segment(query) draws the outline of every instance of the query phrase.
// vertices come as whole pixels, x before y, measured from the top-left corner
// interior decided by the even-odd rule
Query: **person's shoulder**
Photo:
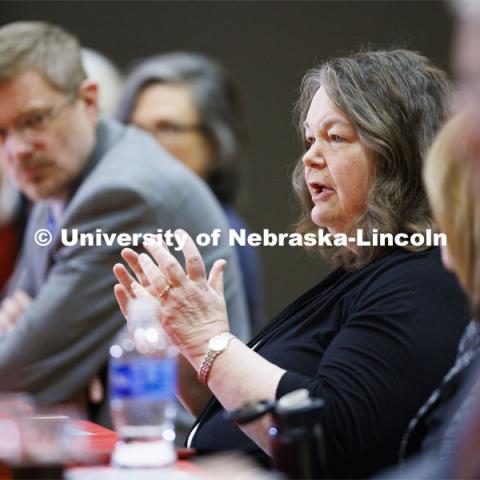
[[[207,228],[226,227],[226,221],[219,205],[207,185],[186,167],[163,150],[150,135],[133,127],[126,127],[116,122],[109,121],[101,124],[103,132],[101,138],[97,140],[96,152],[93,157],[97,156],[92,170],[85,176],[69,204],[70,211],[84,215],[92,211],[111,212],[122,211],[126,208],[137,211],[140,216],[150,215],[157,224],[160,218],[165,224],[168,220],[172,224],[181,220],[188,225]]]
[[[101,155],[94,169],[82,183],[83,190],[87,185],[89,190],[125,190],[136,191],[148,201],[156,202],[176,196],[177,201],[181,201],[181,197],[189,192],[199,197],[204,197],[209,195],[207,188],[200,179],[158,144],[151,135],[136,127],[123,125],[115,121],[102,121],[103,130],[109,138],[108,146]]]
[[[103,135],[108,137],[107,145],[102,152],[96,171],[103,174],[108,174],[113,178],[126,178],[135,179],[140,178],[144,181],[155,180],[157,175],[168,176],[170,171],[182,170],[180,163],[163,148],[155,140],[149,133],[133,126],[126,126],[110,119],[109,121],[102,121]],[[97,138],[97,142],[103,142],[106,140]]]
[[[443,309],[454,317],[463,318],[466,322],[468,318],[468,309],[465,295],[454,274],[446,270],[442,265],[440,252],[438,247],[433,247],[427,250],[419,252],[411,252],[400,250],[391,253],[385,257],[373,262],[365,268],[364,275],[351,290],[348,295],[352,305],[360,309],[374,305],[384,305],[390,310],[409,311],[412,318],[433,309],[437,311]]]
[[[391,273],[397,275],[404,275],[411,277],[437,275],[446,271],[442,264],[440,250],[438,247],[432,247],[425,250],[414,252],[401,249],[397,249],[371,263],[367,268],[375,272],[386,275]]]
[[[374,262],[367,267],[370,279],[369,284],[369,289],[374,289],[381,285],[391,285],[397,288],[408,288],[416,292],[424,292],[426,293],[434,291],[449,294],[462,291],[454,274],[446,270],[442,263],[440,251],[439,247],[432,247],[421,252],[411,252],[403,249],[399,249]]]

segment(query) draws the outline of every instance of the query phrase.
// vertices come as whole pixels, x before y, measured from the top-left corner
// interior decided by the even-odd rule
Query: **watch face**
[[[212,338],[209,343],[209,348],[214,351],[219,352],[223,351],[225,348],[228,342],[228,337],[222,336],[217,336],[213,338]]]

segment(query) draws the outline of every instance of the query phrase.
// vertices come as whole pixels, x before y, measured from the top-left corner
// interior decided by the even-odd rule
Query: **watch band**
[[[214,361],[223,351],[225,351],[234,335],[229,332],[226,332],[215,336],[211,338],[209,342],[207,351],[200,367],[198,375],[198,378],[201,384],[206,385],[208,381],[208,377]],[[220,349],[216,348],[212,348],[212,345],[216,342],[222,343]]]

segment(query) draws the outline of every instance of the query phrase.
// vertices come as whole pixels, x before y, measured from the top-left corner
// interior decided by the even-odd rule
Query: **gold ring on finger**
[[[169,290],[172,288],[170,284],[166,284],[168,285],[163,289],[159,295],[159,298],[161,298],[168,294]]]

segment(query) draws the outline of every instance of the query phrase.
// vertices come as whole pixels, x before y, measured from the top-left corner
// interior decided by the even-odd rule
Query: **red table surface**
[[[89,421],[85,420],[74,420],[73,425],[78,429],[91,434],[87,437],[88,441],[82,443],[82,453],[86,456],[91,456],[99,463],[108,463],[118,437],[117,433],[111,430]]]
[[[83,453],[87,456],[91,455],[92,459],[94,459],[96,463],[105,464],[109,463],[111,455],[118,437],[117,433],[111,430],[89,421],[85,420],[76,420],[72,422],[76,428],[83,431],[92,434],[87,437],[89,440],[82,445]],[[179,459],[177,463],[185,468],[190,463],[182,461],[195,455],[195,449],[177,449],[177,455]]]

